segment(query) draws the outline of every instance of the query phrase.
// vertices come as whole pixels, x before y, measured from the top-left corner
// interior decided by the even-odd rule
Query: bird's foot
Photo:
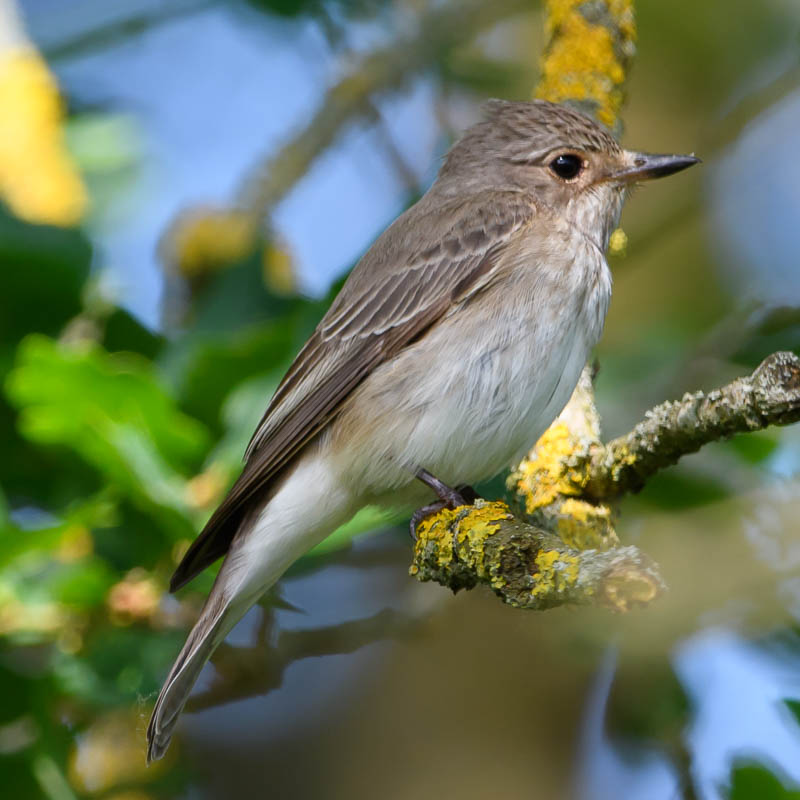
[[[413,539],[416,540],[416,530],[418,526],[424,519],[446,509],[454,509],[460,506],[472,505],[479,496],[472,487],[465,485],[460,485],[455,488],[450,487],[424,469],[420,469],[416,474],[417,479],[433,489],[440,501],[425,506],[415,511],[410,522],[410,531]],[[453,558],[458,561],[457,544],[456,536],[453,536]]]
[[[410,534],[415,542],[417,538],[416,529],[422,521],[428,517],[436,514],[448,507],[446,503],[439,501],[424,506],[416,510],[413,514],[410,521]]]

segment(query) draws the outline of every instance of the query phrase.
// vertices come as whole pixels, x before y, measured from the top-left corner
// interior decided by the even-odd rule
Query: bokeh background
[[[672,590],[649,610],[619,616],[587,609],[531,614],[502,607],[486,590],[453,596],[407,577],[411,546],[404,523],[367,513],[301,562],[239,626],[203,676],[166,760],[144,768],[144,731],[151,703],[211,582],[207,574],[175,597],[164,594],[172,568],[239,469],[241,453],[278,379],[324,310],[337,284],[378,233],[431,183],[443,152],[488,96],[528,99],[538,76],[544,17],[538,0],[117,0],[0,0],[0,785],[5,798],[136,800],[262,796],[281,798],[735,798],[800,798],[800,429],[771,430],[711,446],[658,477],[621,508],[620,534],[657,559]],[[622,219],[628,243],[611,256],[616,292],[599,354],[598,400],[608,436],[626,431],[652,404],[747,373],[772,350],[800,348],[800,4],[795,0],[638,0],[639,40],[625,116],[624,143],[651,151],[698,152],[705,165],[636,193]]]

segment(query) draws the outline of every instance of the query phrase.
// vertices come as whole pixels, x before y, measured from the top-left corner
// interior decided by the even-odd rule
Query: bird
[[[540,100],[521,102],[490,100],[482,117],[450,148],[430,189],[382,233],[356,266],[278,386],[246,450],[242,473],[177,566],[169,587],[174,592],[224,555],[224,560],[204,606],[158,695],[147,731],[147,762],[163,757],[191,690],[207,660],[234,625],[295,561],[366,505],[412,508],[433,500],[452,507],[475,495],[462,489],[494,476],[523,456],[564,408],[601,333],[611,297],[612,279],[605,255],[611,233],[617,228],[625,195],[634,184],[678,172],[700,161],[693,155],[659,155],[623,149],[609,130],[576,108]]]

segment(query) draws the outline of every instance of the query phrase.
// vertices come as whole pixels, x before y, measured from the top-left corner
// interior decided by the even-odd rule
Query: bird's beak
[[[609,174],[608,179],[624,183],[632,183],[667,176],[685,169],[701,161],[693,155],[672,155],[640,153],[627,151],[625,155],[625,163]]]

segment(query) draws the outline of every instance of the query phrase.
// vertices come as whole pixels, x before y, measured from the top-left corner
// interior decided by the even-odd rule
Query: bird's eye
[[[564,180],[568,180],[576,177],[583,167],[583,160],[577,155],[567,153],[559,155],[550,162],[549,167],[558,177]]]

